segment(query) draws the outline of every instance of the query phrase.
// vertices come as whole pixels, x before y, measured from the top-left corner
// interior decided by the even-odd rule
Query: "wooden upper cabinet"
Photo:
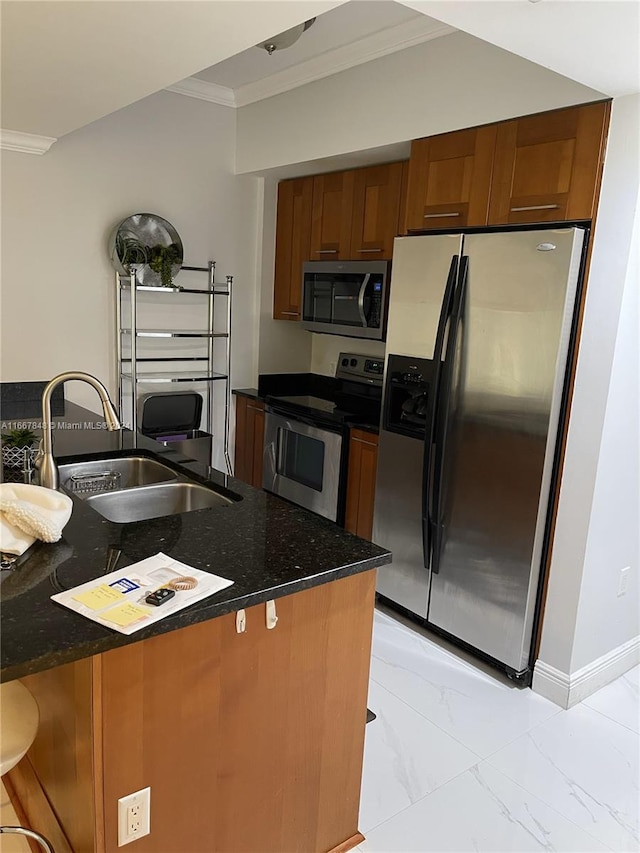
[[[313,191],[310,260],[332,260],[349,258],[353,202],[354,170],[315,176],[313,180]]]
[[[281,181],[278,187],[274,289],[274,318],[297,321],[301,315],[302,267],[304,262],[310,259],[310,241],[313,188],[313,177]]]
[[[398,232],[400,200],[402,187],[403,163],[399,162],[355,170],[354,175],[353,202],[350,256],[353,260],[380,259],[392,259],[393,241]]]
[[[529,116],[497,125],[496,154],[492,181],[489,224],[498,224],[590,219],[594,217],[610,107],[608,101]]]
[[[481,226],[487,224],[490,188],[496,136],[496,125],[482,127],[448,133],[412,141],[409,166],[406,216],[406,229],[410,231],[437,228],[455,228],[469,226]]]

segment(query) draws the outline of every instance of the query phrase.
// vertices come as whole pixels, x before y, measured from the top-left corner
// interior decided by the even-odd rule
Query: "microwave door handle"
[[[358,310],[363,328],[367,328],[367,319],[364,310],[364,300],[366,291],[370,278],[370,273],[367,273],[364,277],[359,293],[358,300]]]

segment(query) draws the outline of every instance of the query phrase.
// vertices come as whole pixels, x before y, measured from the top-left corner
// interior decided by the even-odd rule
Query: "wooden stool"
[[[39,713],[37,703],[27,688],[18,681],[11,681],[0,685],[0,719],[1,723],[0,754],[0,777],[8,772],[22,759],[35,739],[39,722]],[[48,853],[54,853],[53,848],[48,840],[38,833],[24,827],[16,826],[0,826],[0,834],[19,834],[34,839]]]

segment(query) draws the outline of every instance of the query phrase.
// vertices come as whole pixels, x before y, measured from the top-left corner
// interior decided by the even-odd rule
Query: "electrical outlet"
[[[118,847],[123,846],[144,836],[150,834],[150,786],[118,800]]]
[[[625,595],[627,591],[629,578],[630,567],[628,566],[620,570],[619,582],[617,594],[618,597]]]

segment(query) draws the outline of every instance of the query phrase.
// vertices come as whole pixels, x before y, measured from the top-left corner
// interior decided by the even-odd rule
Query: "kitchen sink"
[[[107,490],[125,489],[175,480],[177,476],[175,471],[158,461],[142,456],[129,456],[120,458],[77,462],[59,465],[60,482],[63,488],[81,498],[85,499],[93,494]]]
[[[92,495],[86,498],[86,503],[108,520],[117,523],[127,523],[214,507],[223,507],[232,504],[232,500],[208,488],[192,482],[176,482],[151,485],[125,490],[106,492]]]

